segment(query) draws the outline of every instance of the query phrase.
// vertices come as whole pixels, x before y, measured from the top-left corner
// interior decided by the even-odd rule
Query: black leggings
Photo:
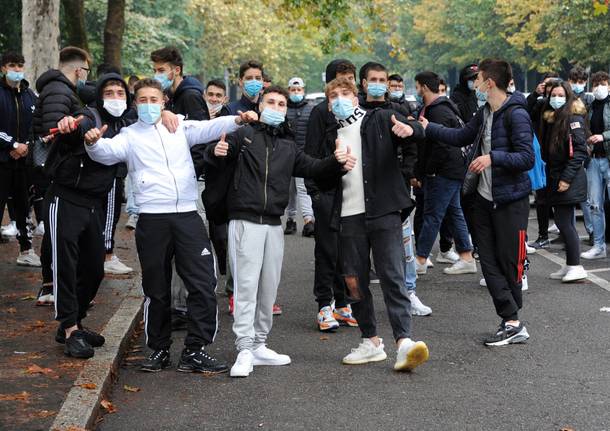
[[[566,247],[566,264],[569,266],[573,266],[580,265],[580,246],[579,237],[575,225],[575,220],[574,205],[558,205],[553,207],[554,209],[554,219],[557,226],[565,241]]]

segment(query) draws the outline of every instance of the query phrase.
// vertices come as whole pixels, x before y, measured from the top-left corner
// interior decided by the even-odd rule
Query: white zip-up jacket
[[[235,116],[226,116],[207,121],[185,121],[182,116],[178,116],[180,121],[177,131],[172,134],[159,122],[153,126],[141,121],[122,129],[120,133],[111,139],[102,138],[92,145],[85,144],[86,151],[94,161],[107,165],[123,162],[127,164],[130,180],[134,191],[135,201],[141,213],[179,213],[195,211],[198,198],[197,180],[190,152],[190,147],[203,143],[220,140],[223,133],[231,133],[238,128]]]

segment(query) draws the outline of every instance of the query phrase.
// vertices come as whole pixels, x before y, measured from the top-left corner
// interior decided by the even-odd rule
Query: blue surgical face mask
[[[278,111],[268,107],[265,107],[261,113],[260,120],[263,123],[273,127],[277,127],[285,121],[285,113]]]
[[[351,99],[339,97],[334,100],[331,105],[331,109],[334,115],[340,120],[344,120],[353,115],[355,108]]]
[[[248,96],[252,98],[256,96],[262,90],[263,86],[263,82],[258,80],[253,79],[251,80],[244,81],[243,87],[244,91]]]
[[[9,70],[6,74],[6,78],[10,81],[15,82],[19,82],[25,78],[25,76],[24,72],[20,72]]]
[[[551,107],[555,110],[557,110],[564,106],[566,102],[566,97],[555,96],[551,96],[550,99],[549,103]]]
[[[78,79],[77,82],[76,87],[77,89],[81,89],[85,87],[86,85],[86,80],[80,79]]]
[[[422,96],[418,93],[416,93],[415,96],[416,102],[420,104],[423,104],[424,103],[423,96]]]
[[[575,83],[577,84],[571,84],[571,87],[574,93],[578,95],[579,94],[583,93],[585,88],[585,84],[581,84]]]
[[[469,90],[471,91],[474,90],[474,82],[473,80],[469,80],[468,82],[467,80],[467,85]]]
[[[387,84],[383,83],[379,83],[371,82],[373,83],[368,83],[367,87],[367,91],[370,96],[375,97],[380,97],[384,95],[387,91]]]
[[[147,103],[141,103],[137,105],[138,115],[139,119],[148,124],[152,125],[156,123],[159,119],[161,115],[161,104]]]
[[[400,90],[398,91],[394,91],[390,92],[390,95],[391,99],[397,100],[402,98],[404,94],[404,92]]]
[[[488,95],[487,92],[483,92],[481,91],[477,88],[475,92],[476,92],[476,96],[479,102],[486,102],[487,100]]]
[[[166,74],[164,73],[158,73],[160,74],[155,74],[154,79],[158,81],[161,85],[164,91],[171,87],[173,80],[170,80]]]
[[[290,100],[294,103],[299,103],[304,99],[304,95],[302,94],[290,94],[289,96]]]

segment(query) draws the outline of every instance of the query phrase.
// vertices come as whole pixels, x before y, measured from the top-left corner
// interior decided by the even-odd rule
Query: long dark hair
[[[547,85],[549,96],[544,104],[543,111],[543,117],[540,125],[541,129],[540,138],[543,137],[543,131],[545,127],[552,127],[548,144],[549,151],[555,153],[562,152],[564,149],[565,142],[569,132],[569,123],[573,111],[572,107],[576,99],[571,87],[566,81],[557,80]],[[550,103],[550,98],[553,90],[558,87],[564,88],[566,102],[561,108],[554,110]],[[553,124],[546,124],[546,115],[547,111],[551,111],[554,118]]]

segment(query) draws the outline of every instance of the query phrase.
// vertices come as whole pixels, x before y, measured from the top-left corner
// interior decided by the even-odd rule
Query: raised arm
[[[100,138],[108,127],[105,125],[100,129],[94,128],[88,131],[85,135],[85,149],[92,160],[105,165],[113,165],[118,163],[127,161],[128,147],[127,133],[123,131],[119,134],[112,138]]]
[[[244,113],[240,112],[238,116],[229,116],[219,117],[213,120],[201,121],[184,121],[184,130],[187,141],[190,147],[198,144],[215,141],[219,140],[223,134],[229,134],[237,130],[241,125],[253,122],[258,121],[258,115],[252,111],[249,111]]]

